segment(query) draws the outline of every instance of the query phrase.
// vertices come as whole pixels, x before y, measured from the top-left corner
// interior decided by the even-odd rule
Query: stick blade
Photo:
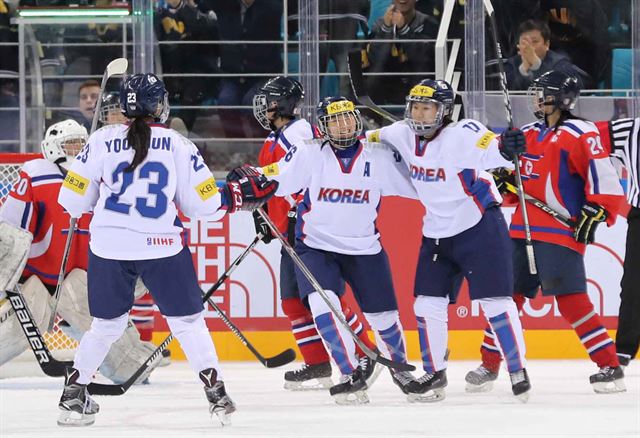
[[[49,377],[63,377],[65,374],[65,368],[74,366],[72,361],[58,361],[52,358],[49,362],[42,363],[41,366],[42,371]]]
[[[269,358],[265,358],[263,363],[265,367],[270,368],[276,368],[285,365],[294,361],[296,357],[296,352],[292,349],[288,349],[273,357]]]
[[[417,369],[413,365],[406,363],[397,362],[386,358],[379,354],[375,357],[375,361],[389,368],[399,371],[414,371]]]
[[[112,384],[90,383],[87,388],[91,395],[114,396],[122,395],[127,391],[128,387],[123,386],[125,385]]]
[[[121,75],[127,72],[128,66],[128,60],[125,58],[116,58],[109,63],[107,67],[107,76],[110,77],[117,74]]]

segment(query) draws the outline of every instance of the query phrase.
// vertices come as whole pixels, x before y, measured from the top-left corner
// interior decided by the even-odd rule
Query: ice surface
[[[522,404],[512,396],[507,373],[503,369],[492,393],[466,394],[464,390],[464,374],[476,366],[476,362],[451,362],[449,366],[447,396],[443,402],[432,404],[409,404],[385,371],[369,391],[371,404],[363,406],[336,406],[327,391],[289,392],[282,389],[284,371],[300,364],[293,364],[281,369],[265,369],[258,363],[223,363],[226,385],[238,408],[231,426],[222,428],[217,420],[209,416],[205,397],[200,383],[185,362],[177,362],[168,367],[157,369],[151,377],[151,384],[133,387],[127,394],[117,397],[95,397],[102,408],[94,425],[88,428],[60,428],[56,424],[62,380],[43,377],[14,377],[0,380],[0,437],[118,437],[297,437],[452,437],[596,437],[600,438],[640,437],[640,364],[636,362],[626,369],[627,393],[602,395],[594,394],[587,377],[596,370],[595,365],[585,360],[570,361],[530,361],[528,368],[533,387],[529,404]]]

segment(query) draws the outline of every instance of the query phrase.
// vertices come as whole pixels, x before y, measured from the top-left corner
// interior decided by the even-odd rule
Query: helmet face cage
[[[528,102],[529,108],[533,113],[536,118],[542,120],[546,114],[545,107],[552,106],[554,111],[557,109],[570,111],[574,109],[577,101],[577,96],[570,95],[567,93],[563,93],[562,90],[556,87],[544,87],[534,83],[527,91]]]
[[[430,136],[440,128],[444,122],[444,116],[451,113],[447,109],[445,104],[435,99],[413,96],[407,96],[407,103],[405,111],[405,117],[409,126],[418,135]],[[411,115],[413,104],[417,102],[422,103],[431,103],[437,105],[437,110],[434,119],[431,121],[423,121],[414,119]]]
[[[260,124],[263,128],[267,130],[271,130],[270,120],[267,115],[267,98],[266,94],[255,94],[253,100],[253,114],[255,118]]]
[[[534,85],[533,85],[528,88],[527,95],[527,103],[529,108],[537,119],[543,119],[545,115],[544,107],[546,105],[544,92],[544,88]],[[552,103],[554,106],[556,105]]]
[[[119,99],[119,93],[110,93],[104,97],[100,109],[99,120],[102,125],[107,125],[119,123],[126,123],[127,119],[124,115],[121,110]]]
[[[75,157],[85,145],[87,141],[87,130],[82,126],[73,120],[65,120],[49,127],[41,144],[41,149],[45,158],[55,163],[62,158],[66,159]]]
[[[352,102],[348,101],[339,101],[331,103],[327,107],[327,114],[318,117],[318,127],[324,138],[330,141],[333,146],[339,149],[344,149],[353,145],[357,140],[359,135],[363,129],[363,124],[359,110],[357,110]],[[338,105],[343,105],[343,108],[350,108],[346,110],[337,110],[332,108],[338,108]]]
[[[160,123],[165,123],[170,113],[170,106],[168,100],[168,94],[165,90],[164,97],[158,104],[157,110],[154,116],[156,120]]]

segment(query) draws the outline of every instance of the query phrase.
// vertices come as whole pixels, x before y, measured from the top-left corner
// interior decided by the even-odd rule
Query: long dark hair
[[[133,172],[139,164],[147,157],[152,132],[145,120],[146,116],[138,116],[133,119],[127,131],[127,143],[133,148],[135,152],[134,158],[130,164],[124,171],[127,172]]]

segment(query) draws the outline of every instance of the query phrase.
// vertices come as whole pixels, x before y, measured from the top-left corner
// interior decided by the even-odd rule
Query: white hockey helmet
[[[71,118],[51,125],[47,130],[44,139],[41,143],[41,148],[43,156],[51,162],[63,165],[71,160],[66,159],[70,157],[72,159],[78,154],[87,141],[88,135],[86,128]]]

